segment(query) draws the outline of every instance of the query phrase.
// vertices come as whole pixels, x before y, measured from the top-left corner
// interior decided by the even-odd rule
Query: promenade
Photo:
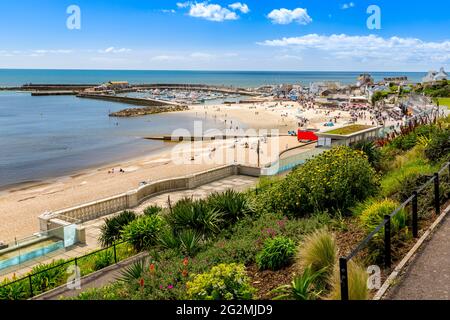
[[[172,192],[164,193],[154,197],[150,198],[132,210],[138,213],[142,213],[145,208],[151,205],[158,205],[162,207],[168,207],[168,198],[170,197],[172,204],[185,197],[192,197],[196,199],[206,198],[210,194],[214,192],[222,192],[231,189],[238,191],[244,191],[256,185],[258,178],[245,176],[235,175],[210,183],[201,186],[194,189]],[[76,245],[66,250],[60,250],[30,261],[24,263],[20,269],[14,270],[8,270],[0,275],[0,281],[6,278],[10,278],[14,275],[20,277],[28,273],[35,265],[49,263],[54,260],[63,259],[70,259],[84,255],[101,247],[98,242],[98,238],[100,234],[100,228],[103,224],[105,219],[114,215],[114,214],[88,221],[83,224],[86,230],[86,245]]]
[[[442,222],[424,245],[419,250],[413,260],[406,268],[402,275],[397,280],[393,287],[384,298],[384,300],[450,300],[450,219],[449,215],[450,207],[448,207],[446,216]]]

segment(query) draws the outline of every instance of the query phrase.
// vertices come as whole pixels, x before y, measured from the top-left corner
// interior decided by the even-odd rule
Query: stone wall
[[[57,217],[60,219],[67,219],[72,222],[75,220],[79,222],[84,222],[121,211],[134,208],[147,199],[162,193],[183,190],[192,189],[230,176],[239,174],[257,177],[261,175],[261,170],[257,168],[235,165],[229,165],[195,174],[190,175],[183,177],[156,181],[122,194],[81,205],[53,212],[47,212],[39,217],[40,221],[41,231],[47,231],[46,227],[51,219]]]

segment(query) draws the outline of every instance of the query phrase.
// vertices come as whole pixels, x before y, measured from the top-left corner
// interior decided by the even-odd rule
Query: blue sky
[[[213,0],[209,1],[135,0],[17,0],[0,2],[0,68],[139,69],[230,70],[266,70],[317,71],[326,70],[361,71],[424,71],[442,66],[450,68],[450,2],[440,0],[416,1],[396,0],[339,0],[269,1],[263,0],[233,1]],[[67,29],[66,21],[69,17],[66,11],[70,5],[77,5],[81,11],[81,30]],[[380,7],[381,29],[369,30],[366,22],[370,15],[366,11],[371,4]]]

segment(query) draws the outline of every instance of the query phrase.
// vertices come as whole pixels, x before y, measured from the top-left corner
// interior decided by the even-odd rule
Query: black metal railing
[[[29,274],[21,278],[12,281],[2,285],[0,285],[0,290],[10,286],[12,286],[23,281],[28,281],[27,287],[28,286],[29,295],[25,298],[31,298],[38,294],[40,294],[53,289],[57,287],[62,284],[53,287],[49,287],[44,290],[34,290],[36,289],[33,285],[33,278],[39,275],[64,266],[72,264],[77,267],[80,260],[84,259],[99,253],[106,252],[112,249],[113,251],[113,257],[114,263],[108,265],[108,266],[116,264],[120,261],[117,255],[117,246],[121,245],[127,242],[119,242],[112,245],[89,253],[82,256],[76,257],[37,272]],[[99,269],[95,271],[101,270],[107,267],[107,266],[104,267]],[[24,292],[22,296],[27,296]]]
[[[418,202],[419,196],[423,191],[433,183],[434,183],[433,192],[433,208],[436,216],[439,216],[441,212],[440,187],[440,182],[446,170],[448,171],[447,182],[450,182],[450,163],[447,163],[442,167],[440,171],[435,173],[429,180],[416,190],[413,193],[413,194],[390,214],[385,216],[384,219],[366,238],[348,255],[339,259],[340,286],[341,292],[341,300],[349,300],[348,271],[348,262],[364,249],[373,238],[384,228],[384,264],[387,269],[391,268],[392,262],[392,241],[391,225],[392,219],[410,204],[411,206],[412,234],[414,238],[418,238],[419,230],[418,226],[419,208]]]

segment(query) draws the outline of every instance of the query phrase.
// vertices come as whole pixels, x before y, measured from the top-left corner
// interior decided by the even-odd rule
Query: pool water
[[[64,248],[64,241],[54,238],[50,238],[52,239],[47,239],[34,243],[9,251],[6,249],[3,251],[7,251],[3,255],[0,250],[0,270],[19,265],[27,261],[40,257],[57,250]]]

